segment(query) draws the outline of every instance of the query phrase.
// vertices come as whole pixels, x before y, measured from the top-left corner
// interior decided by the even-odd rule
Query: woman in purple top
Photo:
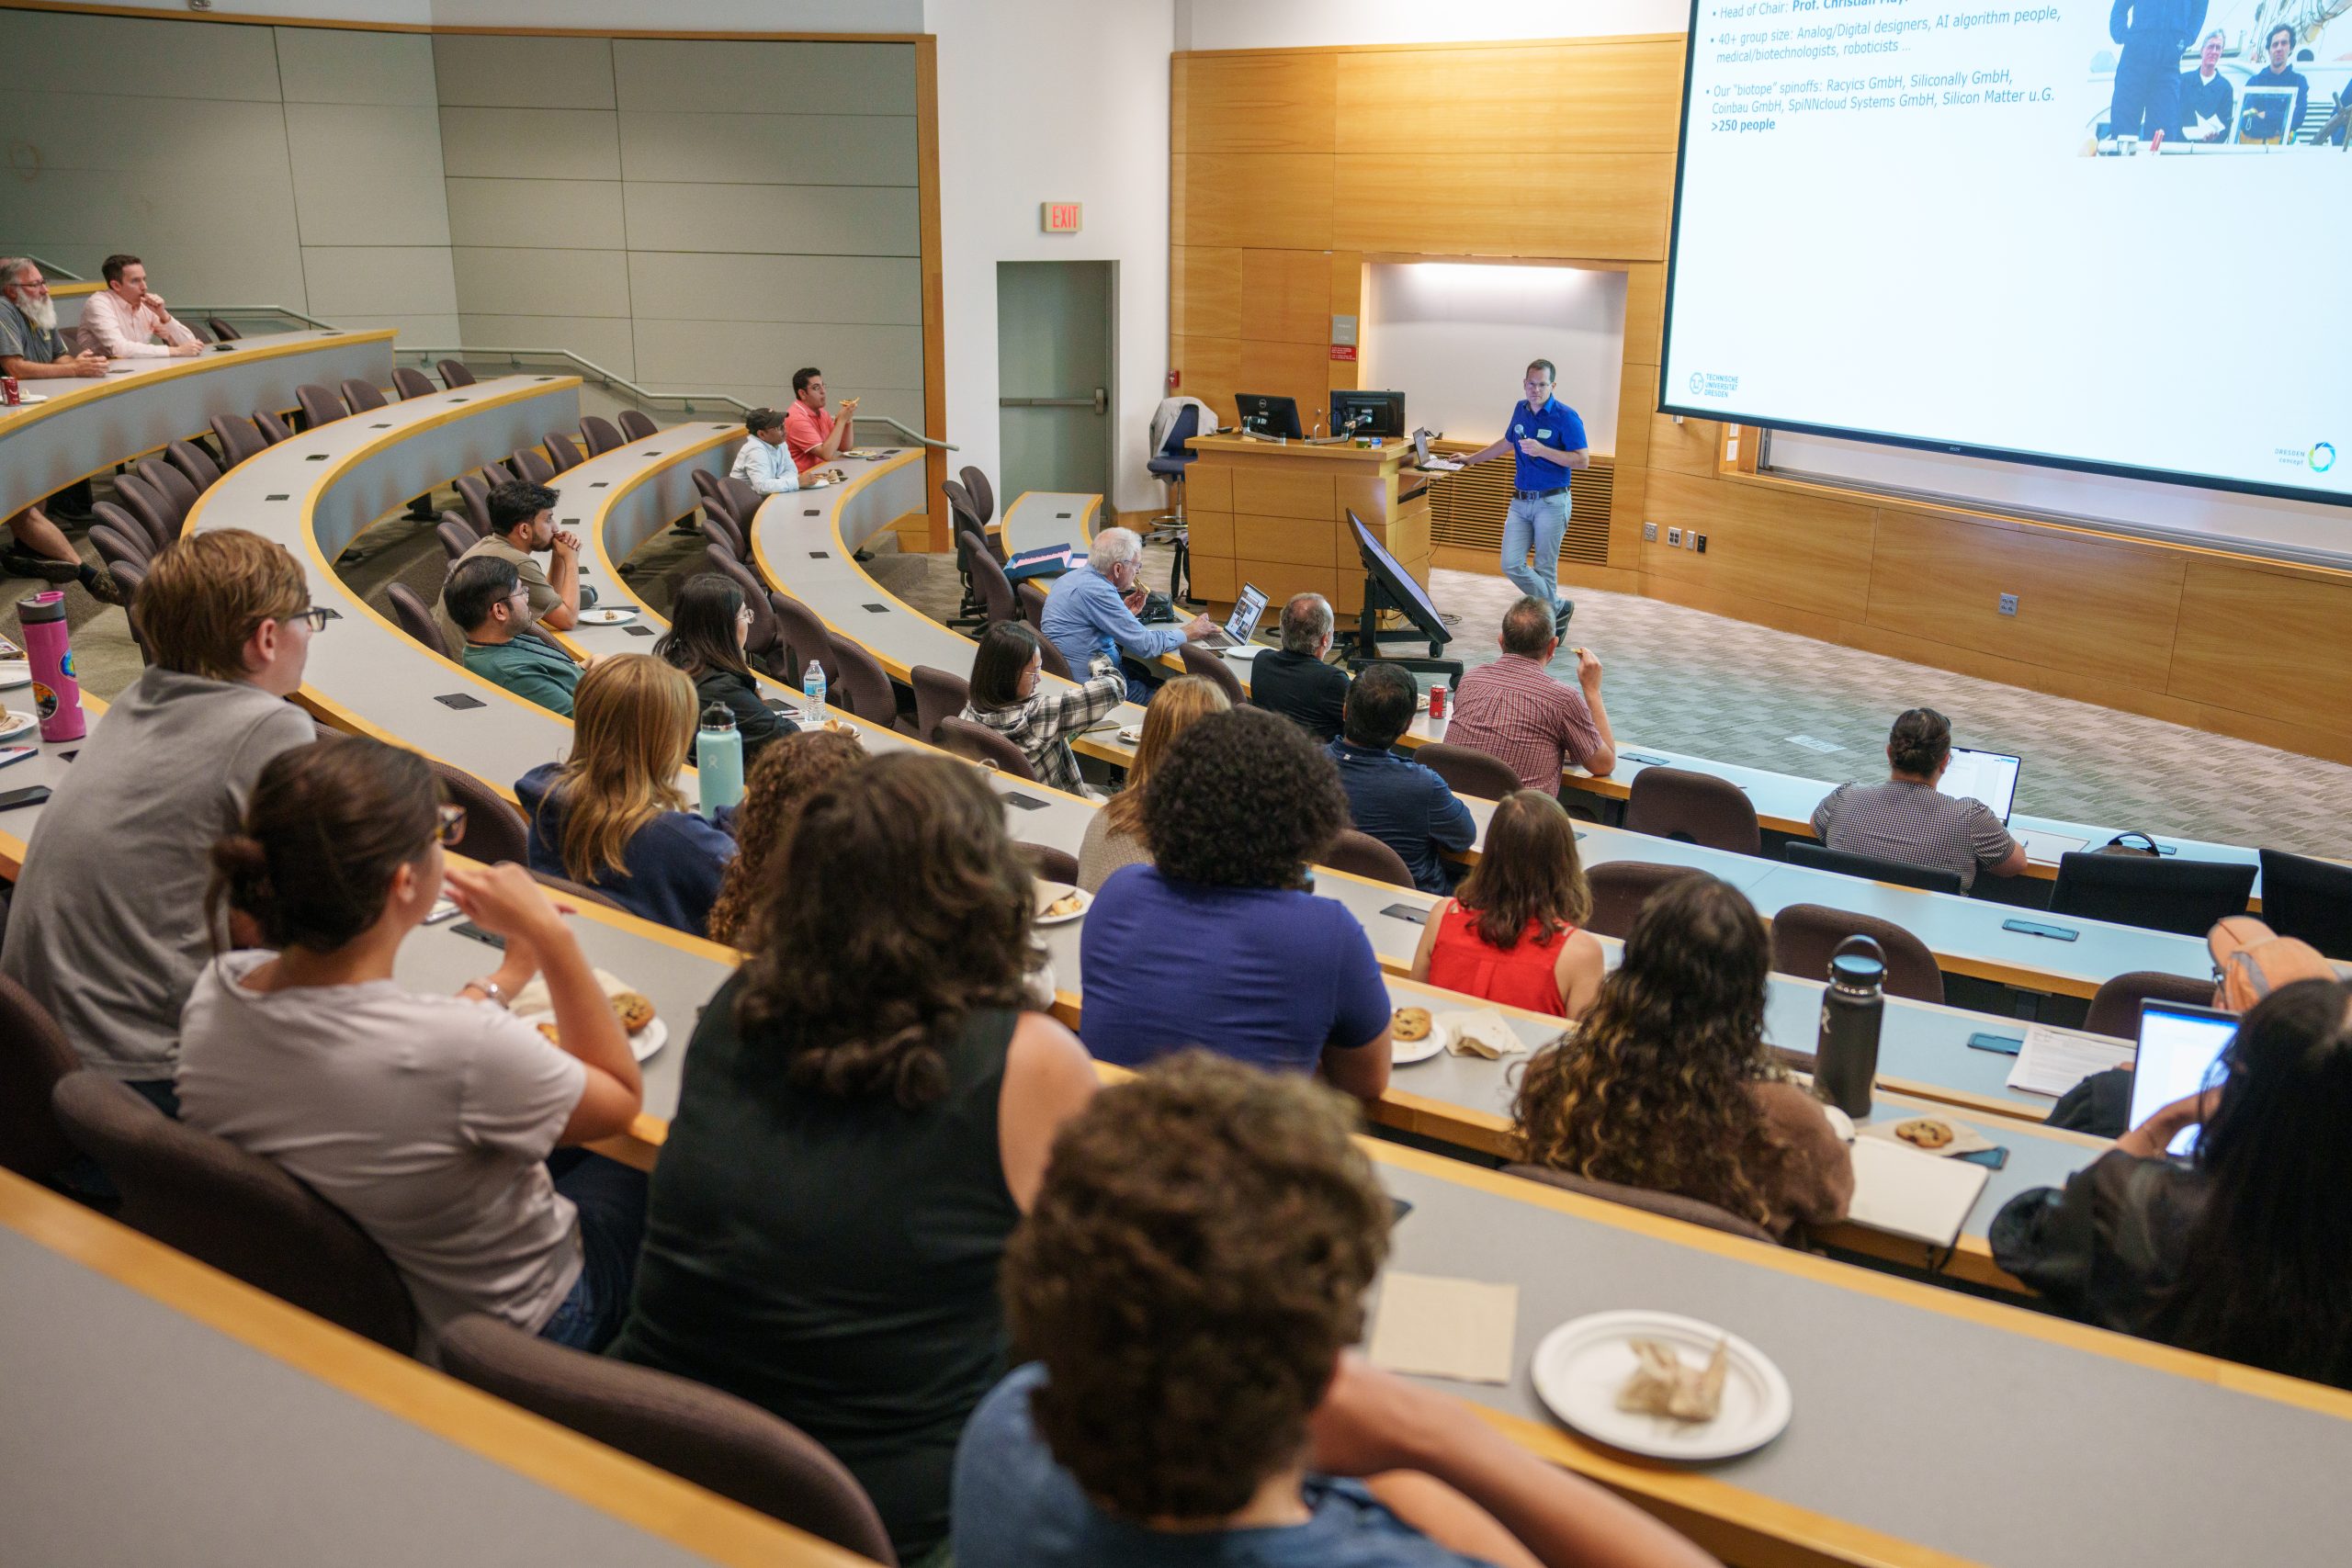
[[[1157,863],[1125,866],[1103,883],[1080,938],[1085,987],[1080,1036],[1098,1059],[1136,1066],[1193,1043],[1269,1068],[1323,1072],[1335,1085],[1368,1102],[1379,1098],[1390,1075],[1389,1002],[1385,979],[1361,925],[1344,906],[1309,892],[1307,864],[1348,823],[1346,801],[1333,764],[1295,725],[1269,712],[1244,707],[1202,719],[1177,739],[1146,786],[1142,825]]]

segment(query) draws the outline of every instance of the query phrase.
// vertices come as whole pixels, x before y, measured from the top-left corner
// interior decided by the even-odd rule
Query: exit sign
[[[1067,203],[1042,203],[1042,229],[1046,233],[1075,233],[1080,231],[1082,224],[1082,204],[1074,202]]]

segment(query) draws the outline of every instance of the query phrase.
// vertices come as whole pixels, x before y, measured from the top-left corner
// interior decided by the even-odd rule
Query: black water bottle
[[[1883,950],[1873,939],[1860,934],[1847,938],[1832,953],[1818,1034],[1813,1085],[1814,1095],[1859,1120],[1871,1112],[1883,1010],[1883,984],[1885,965]]]

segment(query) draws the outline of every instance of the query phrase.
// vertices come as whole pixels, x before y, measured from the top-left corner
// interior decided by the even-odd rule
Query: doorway
[[[1000,382],[1000,493],[1007,502],[1029,490],[1108,494],[1111,471],[1115,329],[1114,262],[1000,262],[998,265]]]

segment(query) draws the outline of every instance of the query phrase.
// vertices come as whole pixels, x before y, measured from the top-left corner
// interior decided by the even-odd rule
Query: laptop
[[[2129,1122],[2136,1127],[2164,1106],[2199,1093],[2217,1080],[2220,1057],[2236,1032],[2240,1021],[2235,1015],[2212,1008],[2148,999],[2143,1002]],[[2192,1124],[2175,1138],[2166,1152],[2176,1155],[2187,1155],[2194,1144],[2199,1129]]]
[[[1415,455],[1416,467],[1422,469],[1442,472],[1459,471],[1463,465],[1457,461],[1442,457],[1432,457],[1430,450],[1431,434],[1426,427],[1415,431],[1411,438]]]
[[[1974,798],[1987,807],[2005,826],[2011,814],[2021,762],[2019,757],[1954,747],[1951,751],[1950,763],[1938,786],[1940,793],[1957,798]]]
[[[1223,628],[1202,639],[1202,646],[1213,651],[1222,651],[1248,645],[1253,638],[1269,603],[1267,595],[1253,584],[1244,583],[1236,601],[1233,610]]]

